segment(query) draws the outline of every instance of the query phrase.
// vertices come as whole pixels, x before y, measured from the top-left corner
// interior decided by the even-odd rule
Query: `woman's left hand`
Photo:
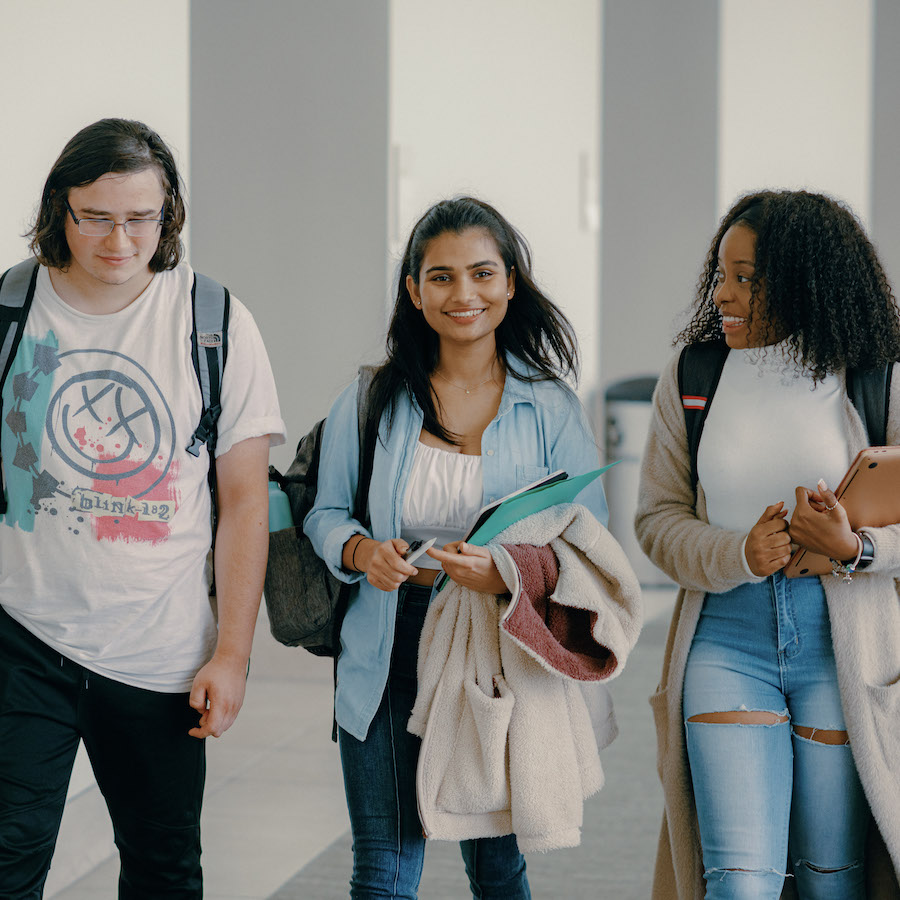
[[[859,546],[844,509],[831,491],[820,481],[817,491],[801,487],[796,488],[796,504],[789,526],[790,537],[793,542],[806,549],[841,561],[855,558]]]
[[[495,594],[507,593],[508,588],[499,573],[488,548],[460,542],[454,542],[444,546],[442,550],[431,549],[426,552],[441,563],[444,571],[451,580],[465,587],[478,591]]]

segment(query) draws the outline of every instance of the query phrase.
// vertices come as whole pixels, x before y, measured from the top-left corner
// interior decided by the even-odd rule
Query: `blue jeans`
[[[394,643],[388,685],[365,740],[361,741],[339,728],[339,743],[353,842],[354,859],[350,898],[404,898],[415,900],[423,866],[425,841],[418,815],[415,779],[420,740],[406,730],[416,693],[416,658],[419,638],[432,589],[404,584],[400,590]],[[525,861],[518,848],[515,835],[463,841],[460,846],[473,897],[488,900],[530,900]]]
[[[700,831],[708,898],[779,898],[789,857],[802,900],[853,900],[865,897],[863,855],[869,812],[849,745],[824,743],[796,733],[795,728],[845,731],[824,591],[817,577],[789,579],[778,573],[761,583],[745,584],[723,594],[707,594],[687,663],[683,701],[687,745]],[[766,711],[786,720],[775,724],[716,723],[689,721],[697,715],[735,711]]]

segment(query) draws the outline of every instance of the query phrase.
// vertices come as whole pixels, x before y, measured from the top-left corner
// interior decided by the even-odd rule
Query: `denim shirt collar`
[[[534,387],[532,383],[515,377],[507,377],[505,383],[497,415],[499,417],[508,413],[516,403],[527,403],[535,406]],[[506,364],[508,371],[523,375],[534,375],[536,370],[520,359],[512,355],[507,355]]]

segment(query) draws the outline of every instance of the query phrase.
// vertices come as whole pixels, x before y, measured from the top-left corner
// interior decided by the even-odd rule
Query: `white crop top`
[[[482,457],[443,450],[417,442],[401,515],[401,537],[409,543],[415,540],[427,540],[435,536],[437,548],[463,538],[483,505]],[[440,569],[440,564],[426,553],[415,561],[416,568]]]

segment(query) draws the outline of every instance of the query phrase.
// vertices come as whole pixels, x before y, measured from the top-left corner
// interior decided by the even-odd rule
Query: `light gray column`
[[[606,0],[603,30],[602,217],[601,277],[602,383],[660,371],[670,355],[674,316],[689,304],[705,252],[716,222],[717,85],[718,3],[714,0]]]
[[[900,84],[900,54],[897,49],[900,44],[900,5],[894,0],[875,0],[874,22],[873,136],[872,197],[872,234],[896,295],[900,293],[900,106],[898,102],[898,88]]]
[[[275,463],[288,463],[297,439],[325,414],[341,386],[353,379],[358,364],[383,354],[387,224],[388,120],[388,0],[340,0],[333,2],[191,0],[191,191],[189,216],[192,265],[224,283],[250,307],[262,331],[274,369],[289,434],[289,448],[273,453]]]
[[[601,295],[601,385],[628,380],[628,388],[605,405],[607,457],[621,461],[604,479],[610,508],[610,529],[625,551],[644,585],[664,584],[665,578],[643,555],[633,534],[633,518],[637,503],[639,463],[649,421],[648,380],[637,377],[658,374],[671,356],[675,316],[689,305],[716,219],[718,55],[718,3],[714,0],[605,0],[603,31]]]

